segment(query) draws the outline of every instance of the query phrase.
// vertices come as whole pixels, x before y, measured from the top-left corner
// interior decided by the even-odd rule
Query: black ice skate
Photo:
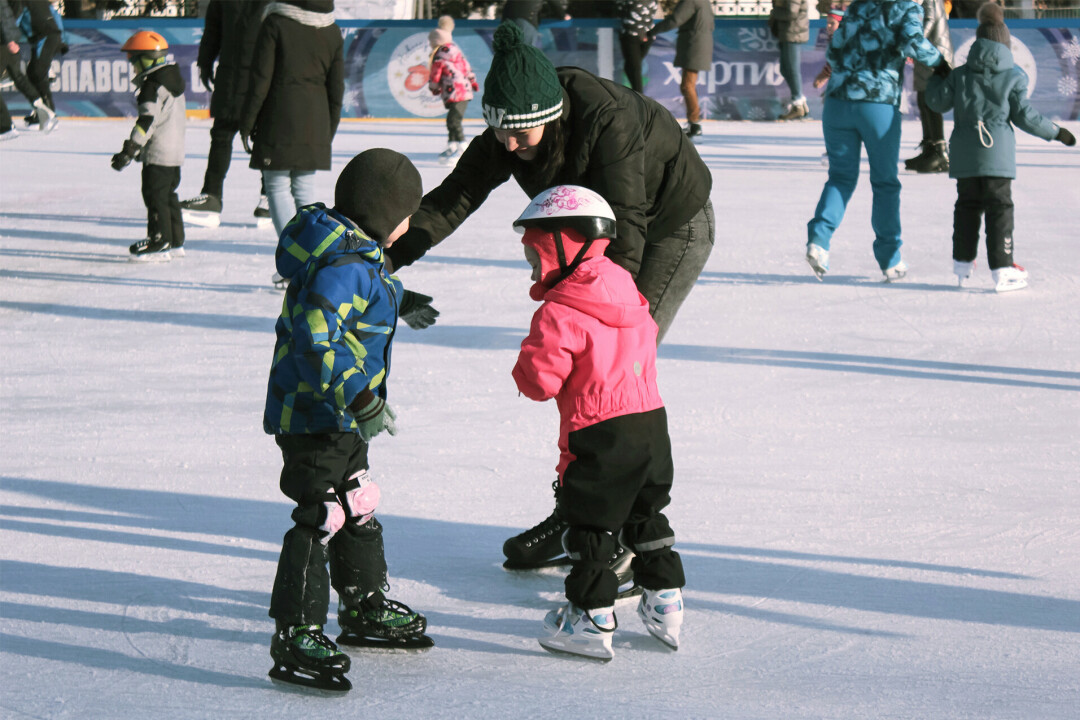
[[[280,628],[272,639],[270,652],[275,664],[268,674],[274,683],[283,683],[325,692],[342,693],[351,690],[351,682],[343,676],[350,668],[350,657],[339,651],[333,642],[324,635],[320,625],[305,625]]]
[[[949,172],[949,160],[945,141],[924,141],[923,153],[904,162],[907,170],[923,174],[944,173]]]
[[[634,583],[634,575],[631,564],[635,554],[618,542],[610,564],[611,569],[616,573],[619,585],[618,599],[632,598],[641,595],[643,589]]]
[[[160,235],[156,235],[153,237],[148,237],[134,243],[129,247],[129,251],[132,261],[147,262],[163,262],[171,260],[170,249],[170,243],[162,239]]]
[[[557,497],[556,508],[548,518],[526,531],[508,539],[503,546],[503,551],[506,558],[502,567],[512,570],[529,570],[566,565],[571,563],[562,546],[562,535],[569,525],[560,518]],[[551,485],[557,495],[558,481]]]
[[[215,228],[219,226],[222,209],[222,202],[220,197],[205,193],[180,203],[182,218],[184,222],[210,228]]]
[[[426,650],[434,645],[433,639],[424,634],[426,627],[426,618],[402,603],[386,599],[380,591],[366,596],[358,605],[342,605],[339,609],[338,622],[343,631],[336,641],[345,647],[392,651],[396,650],[417,651]]]

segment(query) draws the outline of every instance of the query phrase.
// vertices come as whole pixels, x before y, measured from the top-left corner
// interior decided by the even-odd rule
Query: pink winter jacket
[[[555,397],[561,417],[558,473],[561,481],[563,471],[574,458],[568,449],[568,437],[571,432],[617,416],[651,411],[664,406],[656,382],[656,341],[658,329],[650,315],[648,303],[638,291],[630,274],[605,256],[587,258],[569,277],[543,293],[543,303],[533,317],[529,336],[522,342],[520,354],[512,373],[520,392],[537,402]]]
[[[479,90],[477,79],[464,55],[457,45],[451,42],[440,46],[433,54],[429,72],[429,88],[432,93],[440,96],[444,104],[468,101],[473,98],[473,92]]]

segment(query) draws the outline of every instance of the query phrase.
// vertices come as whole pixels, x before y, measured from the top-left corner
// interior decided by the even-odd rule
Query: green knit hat
[[[540,126],[560,117],[563,105],[562,89],[554,66],[540,50],[524,42],[522,30],[514,22],[506,21],[496,29],[493,39],[493,58],[486,78],[482,103],[483,115],[488,125],[495,128],[518,130]]]

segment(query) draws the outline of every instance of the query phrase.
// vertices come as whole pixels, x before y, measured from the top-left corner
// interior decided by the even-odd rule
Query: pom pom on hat
[[[440,47],[452,42],[452,36],[450,32],[441,28],[435,28],[429,34],[429,43],[434,47]]]
[[[454,18],[448,15],[441,15],[438,20],[437,27],[442,30],[444,30],[448,33],[452,33],[455,28],[455,22]]]
[[[422,182],[419,172],[406,156],[387,148],[375,148],[360,153],[349,162],[340,174],[335,187],[335,209],[353,221],[376,242],[382,243],[405,218],[416,212],[422,199]]]
[[[495,128],[516,130],[538,127],[560,117],[563,106],[563,93],[555,67],[539,49],[525,43],[522,31],[513,21],[506,21],[496,29],[493,39],[493,58],[485,81],[482,102],[483,115],[488,125]]]
[[[994,2],[986,2],[978,9],[977,16],[979,24],[976,30],[976,38],[986,39],[1010,46],[1011,42],[1011,35],[1004,21],[1004,13],[1002,7]]]

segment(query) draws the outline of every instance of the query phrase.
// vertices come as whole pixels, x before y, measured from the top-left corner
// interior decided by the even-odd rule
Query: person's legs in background
[[[698,71],[689,69],[683,67],[680,85],[680,91],[685,103],[688,122],[686,132],[689,137],[694,137],[702,134],[702,129],[700,123],[701,116],[696,87],[698,75]]]

